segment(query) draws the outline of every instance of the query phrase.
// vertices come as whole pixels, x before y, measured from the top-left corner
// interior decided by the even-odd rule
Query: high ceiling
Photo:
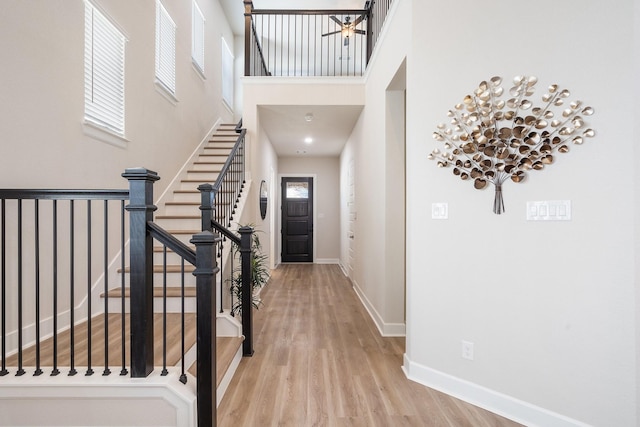
[[[323,106],[295,105],[279,106],[260,106],[258,111],[260,123],[273,145],[276,152],[279,156],[338,156],[352,131],[362,110],[363,106],[327,105]],[[364,7],[365,0],[253,0],[254,9],[360,9]],[[235,34],[242,35],[244,31],[244,9],[242,0],[220,0],[222,6]],[[310,113],[314,118],[310,121],[305,120],[304,116]],[[312,143],[306,143],[305,138],[312,138]]]

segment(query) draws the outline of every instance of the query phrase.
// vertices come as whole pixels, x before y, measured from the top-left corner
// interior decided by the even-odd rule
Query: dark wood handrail
[[[231,152],[219,174],[217,179],[213,186],[213,190],[217,192],[221,187],[227,174],[229,171],[236,155],[238,151],[244,140],[246,133],[246,129],[241,129],[235,144]]]
[[[174,236],[159,226],[154,222],[148,222],[147,227],[153,238],[177,254],[187,262],[195,266],[196,264],[196,252],[190,248]]]
[[[117,189],[113,190],[105,189],[0,189],[0,199],[26,199],[55,200],[129,200],[129,190],[124,190]]]
[[[255,15],[266,14],[291,15],[330,15],[334,14],[347,15],[358,15],[367,14],[370,12],[366,9],[316,9],[312,10],[294,9],[253,9],[251,13]]]
[[[239,246],[240,246],[241,242],[241,240],[238,236],[218,222],[214,219],[211,219],[211,223],[214,229],[230,240],[235,244]]]

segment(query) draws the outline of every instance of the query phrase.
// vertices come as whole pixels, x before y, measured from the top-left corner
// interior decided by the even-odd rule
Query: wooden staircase
[[[205,144],[192,163],[183,174],[168,200],[158,203],[158,210],[154,218],[157,224],[188,245],[193,248],[189,241],[193,235],[201,232],[201,215],[200,211],[201,197],[198,186],[202,184],[214,184],[237,140],[238,135],[233,124],[222,124]],[[162,301],[166,291],[167,302],[167,312],[179,313],[181,306],[182,286],[182,269],[180,257],[168,249],[165,254],[163,246],[154,246],[154,307],[156,312],[162,312]],[[218,388],[226,375],[229,380],[233,373],[228,371],[231,366],[235,372],[234,361],[240,361],[242,340],[240,323],[232,319],[225,320],[237,323],[237,333],[230,332],[228,327],[223,334],[232,336],[220,336],[216,337],[217,355],[217,382]],[[184,278],[185,312],[195,312],[195,277],[191,274],[195,268],[187,263],[184,267]],[[110,298],[109,305],[116,311],[120,311],[120,301],[123,291],[119,286],[109,290],[106,296]],[[193,376],[195,372],[195,362],[187,369]],[[124,295],[128,299],[129,289],[124,288]],[[129,267],[119,271],[128,275]],[[233,219],[225,217],[225,226]],[[170,344],[180,346],[179,341],[175,340]],[[224,390],[219,390],[219,401]],[[166,256],[166,271],[164,267],[164,257]],[[163,286],[166,274],[166,290]]]

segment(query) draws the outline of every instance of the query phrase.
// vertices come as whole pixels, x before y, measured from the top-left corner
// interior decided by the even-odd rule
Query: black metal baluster
[[[22,199],[18,199],[18,370],[15,376],[21,376],[26,373],[22,367],[23,355],[23,304],[22,261]]]
[[[104,369],[102,375],[105,376],[109,375],[111,372],[109,368],[109,348],[108,344],[109,340],[109,316],[108,303],[109,299],[108,290],[108,240],[109,236],[108,229],[108,201],[104,199],[104,278],[104,354]]]
[[[74,262],[75,246],[75,201],[70,199],[70,304],[69,308],[70,312],[70,370],[68,375],[71,376],[78,374],[75,368],[75,266]]]
[[[221,267],[220,272],[220,300],[219,298],[220,304],[220,313],[224,312],[223,306],[224,296],[223,292],[224,292],[223,270]],[[219,265],[222,265],[222,259],[223,253],[221,248],[217,252],[217,256],[220,260]],[[222,242],[220,242],[220,247],[222,246]]]
[[[231,242],[230,255],[230,280],[229,284],[230,304],[230,315],[235,318],[234,307],[234,289],[235,283],[234,279],[235,269],[234,265],[235,257],[235,252],[237,249],[236,243]],[[221,282],[221,289],[223,285]]]
[[[166,360],[167,346],[167,247],[165,244],[163,247],[163,299],[162,297],[163,305],[163,338],[162,336],[163,344],[163,368],[160,376],[166,376],[168,373]]]
[[[185,385],[187,381],[187,377],[185,371],[185,263],[184,258],[181,258],[181,352],[182,356],[181,365],[181,374],[179,380]]]
[[[9,373],[6,367],[6,203],[5,199],[1,199],[1,219],[0,223],[1,243],[2,256],[1,261],[2,274],[1,279],[1,308],[2,334],[1,332],[2,346],[1,351],[2,365],[0,369],[0,376],[4,376]]]
[[[293,42],[294,47],[293,52],[294,52],[293,61],[293,76],[297,75],[296,65],[297,63],[297,50],[298,42],[297,44],[298,38],[297,36],[298,16],[294,16],[294,32],[293,30],[294,38],[293,36],[294,44]]]
[[[122,351],[121,355],[122,361],[122,365],[120,373],[121,376],[127,375],[128,371],[126,368],[126,321],[125,298],[125,201],[122,199],[121,204],[121,281],[121,339]]]
[[[39,245],[40,241],[39,230],[39,199],[34,199],[34,211],[35,255],[35,324],[36,338],[35,336],[36,344],[36,368],[33,376],[38,376],[42,374],[41,364],[40,355],[41,357],[40,328],[40,258],[39,254],[40,250]]]
[[[92,368],[92,306],[91,286],[92,246],[91,220],[92,212],[91,206],[92,208],[91,200],[87,200],[87,370],[84,376],[91,376],[94,372]]]
[[[57,242],[58,238],[57,231],[58,233],[57,222],[57,200],[53,200],[52,210],[53,209],[52,231],[53,235],[53,288],[53,368],[50,376],[56,376],[60,374],[58,367],[58,356],[57,352],[58,346],[58,255],[57,251],[58,247]]]

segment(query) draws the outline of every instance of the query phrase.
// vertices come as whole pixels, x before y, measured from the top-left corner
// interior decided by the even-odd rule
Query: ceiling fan
[[[335,16],[328,17],[338,24],[342,28],[339,30],[323,34],[322,33],[322,37],[337,34],[341,34],[344,39],[344,46],[348,46],[349,44],[350,37],[355,34],[365,35],[367,31],[356,29],[356,26],[366,18],[366,14],[362,14],[364,15],[359,16],[355,21],[351,22],[351,17],[346,15],[344,23]]]

